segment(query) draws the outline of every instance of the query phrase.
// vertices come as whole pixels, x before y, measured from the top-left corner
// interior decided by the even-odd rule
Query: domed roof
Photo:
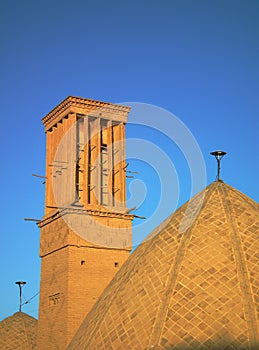
[[[256,202],[221,181],[216,181],[180,208],[154,231],[146,241],[138,247],[126,262],[106,289],[82,324],[70,345],[68,350],[99,349],[213,349],[249,349],[259,344],[258,339],[259,281],[258,257],[259,207]]]
[[[37,337],[37,320],[29,315],[22,312],[18,312],[13,315],[7,318],[0,322],[0,349],[11,350],[29,350],[36,349]]]

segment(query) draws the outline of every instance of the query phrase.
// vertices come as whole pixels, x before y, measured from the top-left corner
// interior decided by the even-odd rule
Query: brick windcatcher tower
[[[125,206],[126,196],[125,130],[129,107],[99,101],[69,96],[42,119],[46,135],[46,182],[45,215],[38,224],[40,231],[41,276],[38,333],[38,350],[65,350],[81,323],[96,301],[99,296],[128,257],[131,250],[131,230],[133,216],[129,214]]]

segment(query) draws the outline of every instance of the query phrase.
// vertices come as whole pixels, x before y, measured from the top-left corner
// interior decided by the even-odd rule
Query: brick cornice
[[[88,114],[94,111],[99,111],[103,114],[108,114],[104,116],[119,121],[126,122],[128,114],[130,111],[130,107],[125,106],[117,104],[84,98],[72,96],[68,96],[50,112],[41,119],[43,123],[46,131],[63,119],[64,116],[70,113],[77,113]],[[112,118],[111,115],[116,115],[116,118]]]
[[[37,223],[38,227],[40,228],[61,217],[68,214],[96,216],[103,217],[115,218],[122,219],[131,220],[135,219],[133,214],[129,214],[126,212],[120,212],[108,211],[92,209],[76,208],[71,207],[67,207],[65,208],[60,208],[58,209],[53,213],[45,217]]]

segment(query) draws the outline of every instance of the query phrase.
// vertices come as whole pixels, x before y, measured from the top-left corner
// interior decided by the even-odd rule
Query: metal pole
[[[22,289],[21,284],[19,284],[20,296],[20,301],[19,310],[21,313],[22,301]]]
[[[226,152],[222,151],[213,151],[215,152],[210,152],[210,154],[214,156],[216,158],[217,162],[217,181],[221,181],[220,178],[220,163],[223,156],[226,155]]]
[[[19,286],[19,295],[20,299],[19,308],[19,312],[21,312],[22,308],[22,286],[23,286],[27,283],[24,281],[16,281],[18,282],[14,282]]]
[[[217,180],[220,180],[220,159],[221,158],[217,157],[217,163],[218,167],[217,176]]]

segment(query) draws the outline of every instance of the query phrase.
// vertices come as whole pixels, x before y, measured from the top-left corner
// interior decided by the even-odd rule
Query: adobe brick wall
[[[39,325],[38,334],[38,350],[66,349],[66,348],[82,322],[96,301],[99,296],[129,256],[129,251],[123,250],[85,247],[67,246],[46,256],[42,260]]]
[[[41,229],[40,254],[42,258],[39,314],[38,345],[38,350],[66,349],[69,343],[82,322],[102,292],[129,256],[131,248],[131,228],[132,216],[127,214],[116,214],[96,211],[94,216],[89,215],[85,210],[72,209],[62,213],[55,211],[45,217],[39,224]],[[83,233],[91,239],[87,240],[74,232],[73,228],[79,232],[83,228],[87,229]],[[73,222],[72,227],[68,224]]]
[[[103,102],[69,96],[42,119],[45,128],[46,136],[46,179],[45,216],[38,224],[40,228],[40,255],[42,259],[38,331],[38,350],[65,350],[80,325],[102,292],[129,256],[131,248],[131,229],[133,216],[128,214],[125,205],[126,198],[125,145],[125,125],[130,108]],[[104,181],[110,193],[108,200],[104,203]],[[106,164],[100,164],[102,159],[101,155],[107,154]],[[105,120],[107,125],[106,132],[102,128],[102,124]],[[106,134],[107,138],[105,145],[100,142]],[[75,126],[79,119],[83,130]],[[110,173],[108,180],[103,177]],[[107,148],[104,152],[102,147]]]

